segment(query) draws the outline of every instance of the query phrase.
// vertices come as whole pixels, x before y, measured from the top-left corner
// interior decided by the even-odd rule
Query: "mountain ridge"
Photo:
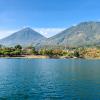
[[[58,46],[56,45],[61,46],[70,46],[68,47],[73,46],[78,46],[89,45],[96,44],[100,42],[100,22],[97,22],[92,21],[88,22],[82,22],[76,25],[77,26],[72,26],[67,29],[66,29],[63,31],[57,34],[52,37],[49,38],[45,41],[40,44],[40,45],[44,46],[47,45],[51,46],[49,45],[53,46],[51,45],[55,46],[53,45]]]
[[[24,46],[28,45],[26,46],[33,44],[34,42],[34,44],[39,42],[40,40],[45,39],[47,38],[45,37],[39,33],[28,27],[26,28],[25,28],[14,33],[9,36],[6,37],[0,40],[0,44],[6,45],[9,46],[13,46],[19,44]]]

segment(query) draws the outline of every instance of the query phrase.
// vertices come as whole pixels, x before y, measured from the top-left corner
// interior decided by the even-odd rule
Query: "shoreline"
[[[27,58],[32,59],[38,58],[38,59],[42,58],[40,59],[44,58],[42,59],[49,58],[49,56],[37,55],[22,55],[20,56],[11,56],[13,57],[9,56],[4,56],[0,57],[1,58],[26,58],[29,59]]]
[[[1,58],[19,58],[20,60],[20,58],[33,59],[80,59],[93,60],[100,60],[100,57],[98,58],[85,57],[85,58],[72,57],[68,57],[58,56],[52,56],[52,57],[44,55],[23,55],[19,56],[15,56],[9,57],[11,56],[7,56],[3,57],[5,56],[0,57]]]

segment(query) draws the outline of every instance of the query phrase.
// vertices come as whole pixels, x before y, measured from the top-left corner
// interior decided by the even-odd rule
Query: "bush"
[[[80,55],[79,51],[74,51],[74,56],[76,57],[80,57]]]

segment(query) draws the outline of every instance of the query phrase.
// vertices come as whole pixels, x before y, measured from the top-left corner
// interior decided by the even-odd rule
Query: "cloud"
[[[57,34],[58,33],[66,29],[64,28],[35,28],[34,30],[38,32],[47,37],[50,37]]]
[[[0,30],[0,39],[4,38],[10,35],[15,32],[17,31],[15,30]]]

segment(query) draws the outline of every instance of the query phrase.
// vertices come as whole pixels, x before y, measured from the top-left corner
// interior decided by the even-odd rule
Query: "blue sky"
[[[34,29],[41,31],[40,29],[42,29],[42,33],[48,37],[49,37],[64,29],[68,27],[79,23],[85,21],[99,21],[100,19],[100,0],[0,0],[0,38],[4,37],[12,32],[13,32],[25,27],[31,27]],[[55,27],[55,31],[54,29]],[[50,31],[47,31],[48,30]]]

